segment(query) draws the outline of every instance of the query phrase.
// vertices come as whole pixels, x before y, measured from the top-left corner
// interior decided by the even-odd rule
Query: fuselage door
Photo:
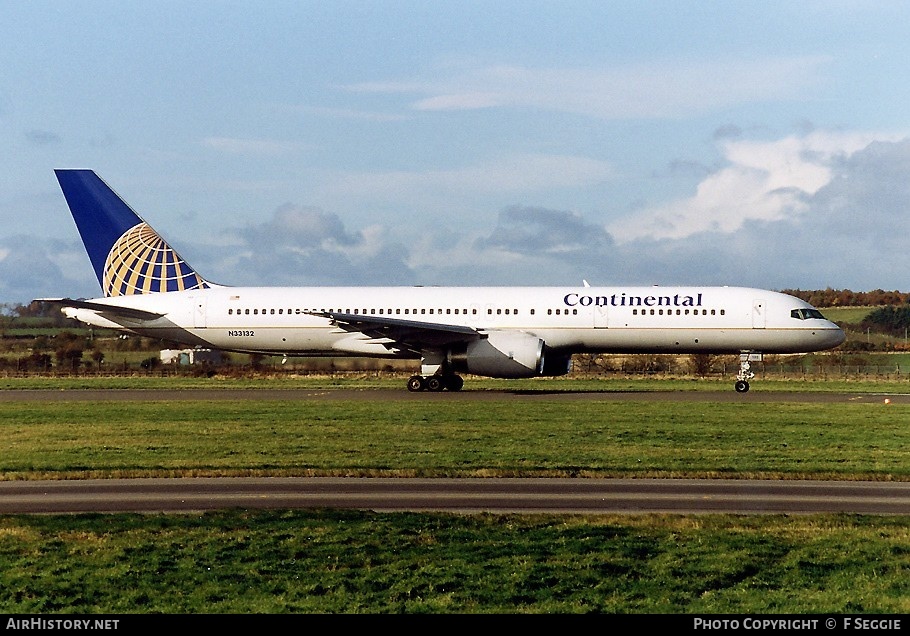
[[[193,324],[194,328],[206,328],[206,300],[205,296],[197,296],[192,299],[194,307],[193,308]]]
[[[594,325],[595,328],[607,328],[608,324],[608,309],[606,305],[596,305],[593,307]]]
[[[753,299],[752,325],[754,329],[764,329],[766,326],[766,306],[763,299]]]

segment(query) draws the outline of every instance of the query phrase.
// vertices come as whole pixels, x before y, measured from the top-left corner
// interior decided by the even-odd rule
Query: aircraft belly
[[[823,350],[831,347],[829,330],[787,329],[721,329],[646,329],[618,327],[600,330],[565,329],[542,331],[535,331],[535,335],[542,338],[549,347],[579,352],[652,353],[735,353],[746,350],[752,350],[773,353],[792,353]]]

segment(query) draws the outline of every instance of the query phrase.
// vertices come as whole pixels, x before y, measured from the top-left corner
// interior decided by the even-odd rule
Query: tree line
[[[880,306],[893,306],[910,304],[910,292],[890,291],[879,289],[868,291],[854,291],[847,289],[834,289],[829,287],[823,290],[784,289],[780,291],[801,299],[818,308],[835,307]]]

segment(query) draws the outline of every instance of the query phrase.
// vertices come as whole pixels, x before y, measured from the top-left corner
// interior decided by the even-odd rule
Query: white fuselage
[[[418,323],[468,327],[483,333],[513,331],[537,336],[551,349],[567,353],[735,353],[749,351],[792,353],[829,349],[843,342],[844,335],[837,325],[821,317],[808,303],[789,295],[760,289],[729,287],[242,287],[215,287],[207,289],[94,299],[94,303],[127,307],[164,314],[156,320],[104,317],[92,309],[67,307],[66,314],[87,323],[229,351],[308,356],[346,356],[419,357],[390,345],[391,341],[340,328],[330,319],[313,313],[340,313]]]

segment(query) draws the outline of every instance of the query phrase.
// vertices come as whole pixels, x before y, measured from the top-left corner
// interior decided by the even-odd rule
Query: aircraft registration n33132
[[[734,388],[745,393],[753,376],[749,364],[764,353],[804,353],[834,348],[846,339],[842,330],[811,305],[795,297],[774,291],[741,287],[592,287],[587,285],[534,287],[355,287],[237,287],[211,283],[193,269],[92,170],[56,170],[58,180],[104,294],[94,299],[46,298],[37,300],[58,304],[66,316],[91,325],[218,350],[288,356],[344,356],[419,359],[421,369],[406,382],[410,391],[462,390],[462,373],[499,378],[520,378],[564,375],[570,371],[573,353],[740,354],[741,366]]]

